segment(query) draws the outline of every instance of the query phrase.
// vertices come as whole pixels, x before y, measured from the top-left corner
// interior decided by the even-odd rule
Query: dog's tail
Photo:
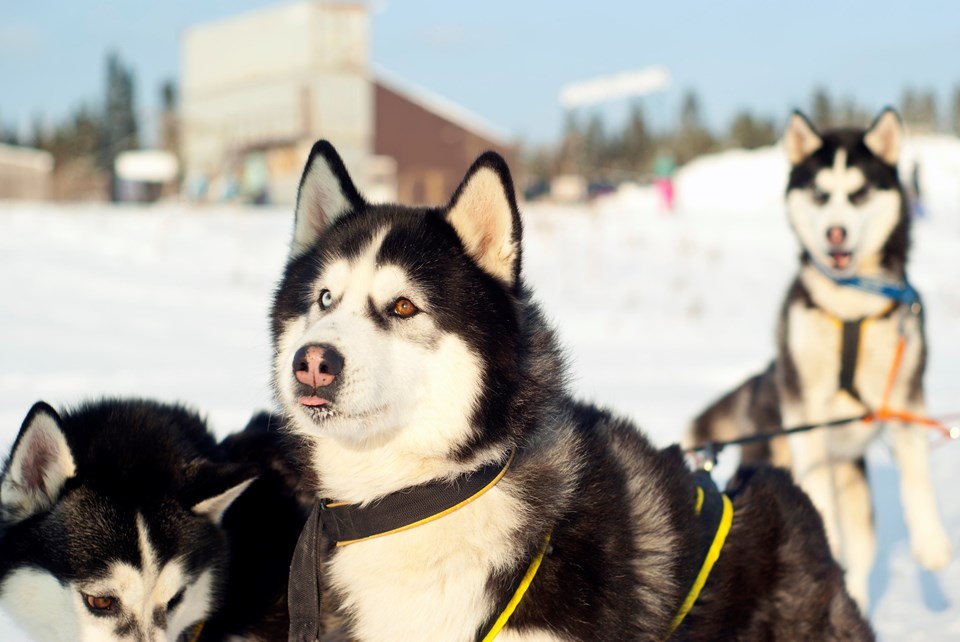
[[[684,448],[700,447],[711,442],[724,442],[767,431],[781,425],[779,405],[773,374],[773,363],[766,370],[751,377],[710,405],[693,420],[684,439]],[[747,463],[768,463],[772,457],[767,442],[756,442],[742,447],[742,462]]]

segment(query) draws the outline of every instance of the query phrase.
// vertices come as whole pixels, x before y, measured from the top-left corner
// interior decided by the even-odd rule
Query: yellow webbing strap
[[[733,515],[733,507],[728,496],[722,493],[723,511],[715,536],[694,583],[671,624],[670,633],[671,635],[680,625],[697,600],[704,586],[715,563],[719,557],[732,523]],[[699,487],[696,507],[698,515],[703,502],[703,490]]]
[[[488,483],[471,496],[467,497],[458,503],[446,509],[419,520],[393,529],[357,539],[337,541],[335,547],[341,547],[400,532],[420,526],[438,519],[456,511],[477,499],[495,486],[505,474],[513,461],[516,450],[512,450],[505,464],[496,476]],[[346,504],[342,502],[329,503],[327,507],[336,507]]]
[[[187,636],[186,638],[188,642],[197,642],[204,627],[205,621],[201,621],[196,624],[191,632]]]
[[[482,638],[482,642],[490,642],[495,639],[504,627],[521,601],[525,593],[535,577],[548,548],[550,538],[552,533],[548,532],[538,553],[529,566],[516,591],[487,634]]]

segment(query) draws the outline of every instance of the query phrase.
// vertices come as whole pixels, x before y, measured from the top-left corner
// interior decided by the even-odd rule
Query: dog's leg
[[[900,489],[905,521],[909,532],[913,554],[922,566],[930,570],[940,570],[951,560],[951,544],[944,527],[936,503],[928,467],[928,451],[926,430],[920,426],[895,422],[891,424],[894,452],[900,475]],[[911,404],[911,412],[925,417],[925,406],[922,402]]]
[[[823,521],[829,543],[834,557],[843,564],[843,556],[835,483],[835,476],[829,456],[826,431],[822,430],[794,434],[789,437],[790,450],[794,480],[808,495],[820,514]],[[784,412],[785,419],[792,425],[798,425],[802,423],[816,423],[823,421],[821,413],[798,412]]]
[[[869,596],[869,577],[876,554],[876,542],[871,500],[864,459],[854,461],[834,461],[832,465],[836,484],[840,545],[843,556],[842,562],[846,572],[846,585],[850,595],[858,605],[862,612],[866,612]]]
[[[771,464],[788,470],[792,469],[792,458],[789,444],[786,438],[781,437],[770,440]]]

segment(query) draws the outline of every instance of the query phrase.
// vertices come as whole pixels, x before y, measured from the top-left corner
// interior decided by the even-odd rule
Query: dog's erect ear
[[[903,128],[899,117],[894,109],[887,107],[880,113],[864,136],[864,142],[873,154],[889,165],[894,165],[898,162],[903,134]]]
[[[200,461],[193,464],[188,475],[193,480],[181,496],[181,502],[196,514],[206,516],[214,523],[219,525],[226,511],[243,493],[256,478],[259,472],[255,466],[243,464],[222,464],[206,461]]]
[[[333,221],[347,212],[362,207],[364,202],[352,181],[340,157],[329,141],[321,140],[313,145],[299,184],[295,214],[295,228],[290,250],[291,257],[302,253],[316,241]]]
[[[457,233],[468,253],[483,270],[511,286],[515,286],[519,278],[522,228],[509,169],[502,157],[493,152],[486,152],[474,162],[452,198],[448,210],[447,219]]]
[[[790,118],[784,137],[784,142],[789,162],[793,165],[797,165],[822,146],[822,139],[805,115],[798,111],[794,111]]]
[[[15,441],[0,483],[0,505],[6,517],[18,521],[50,508],[57,500],[66,481],[76,475],[76,467],[73,455],[63,431],[61,419],[55,410],[44,402],[38,402],[30,410]]]

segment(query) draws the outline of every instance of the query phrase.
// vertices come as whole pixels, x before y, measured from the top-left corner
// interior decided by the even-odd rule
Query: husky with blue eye
[[[41,401],[27,415],[0,479],[0,605],[32,639],[44,641],[212,641],[236,638],[270,640],[286,637],[288,619],[285,598],[289,560],[305,516],[293,485],[286,483],[279,431],[262,414],[244,431],[218,445],[199,416],[184,408],[137,400],[101,400],[60,414]]]
[[[316,640],[326,634],[321,620],[338,619],[346,636],[362,642],[470,642],[496,638],[497,642],[717,640],[870,640],[872,634],[845,590],[814,508],[783,471],[743,472],[727,497],[687,469],[680,449],[658,450],[628,421],[571,397],[559,344],[522,279],[522,225],[508,168],[499,156],[487,152],[474,163],[447,205],[432,208],[369,203],[359,194],[332,145],[323,141],[314,146],[300,183],[291,251],[272,306],[276,395],[315,475],[317,502],[294,554],[290,580],[291,640]]]
[[[907,279],[910,220],[908,206],[897,170],[903,131],[897,115],[888,108],[866,129],[837,129],[818,132],[803,115],[795,112],[783,139],[791,166],[786,197],[788,219],[802,247],[799,271],[786,296],[778,324],[776,359],[765,372],[752,378],[705,410],[693,423],[689,441],[691,445],[730,439],[783,427],[819,424],[886,409],[923,417],[925,412],[922,383],[926,354],[921,302]],[[832,550],[844,568],[849,592],[864,609],[868,603],[868,579],[875,555],[876,545],[864,457],[867,445],[879,435],[884,423],[855,421],[843,426],[800,433],[762,445],[744,446],[744,457],[747,462],[770,461],[788,468],[822,514]],[[951,559],[951,546],[937,509],[927,464],[927,434],[922,426],[893,420],[887,422],[901,479],[901,497],[913,553],[924,568],[941,569]]]

